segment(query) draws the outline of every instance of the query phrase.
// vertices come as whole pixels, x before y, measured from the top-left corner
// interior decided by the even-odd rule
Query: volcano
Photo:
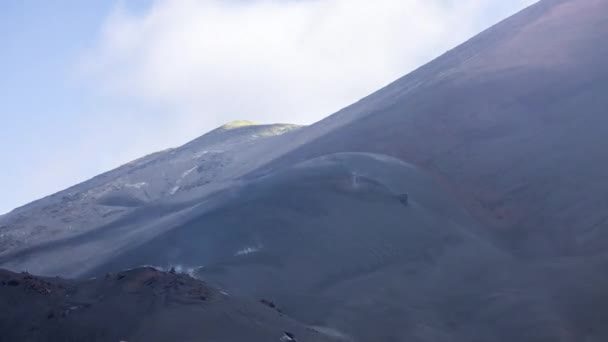
[[[50,276],[58,275],[83,280],[146,265],[182,268],[196,278],[240,298],[271,298],[294,323],[320,334],[300,339],[331,338],[356,341],[607,341],[608,283],[606,247],[608,243],[608,155],[604,149],[608,126],[608,0],[542,0],[375,93],[311,126],[268,125],[240,122],[225,125],[181,147],[153,154],[0,217],[0,267]]]

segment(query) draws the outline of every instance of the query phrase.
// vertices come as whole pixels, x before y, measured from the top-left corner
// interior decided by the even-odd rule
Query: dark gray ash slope
[[[166,267],[176,265],[235,295],[272,300],[289,316],[320,331],[356,341],[607,341],[608,283],[606,247],[608,243],[608,154],[604,152],[608,133],[608,0],[544,0],[481,34],[400,80],[312,126],[296,129],[290,126],[244,126],[212,132],[183,148],[154,155],[1,217],[2,251],[0,264],[11,269],[85,277],[147,264]]]

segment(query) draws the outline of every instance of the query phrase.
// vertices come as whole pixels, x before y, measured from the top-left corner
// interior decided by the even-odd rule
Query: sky
[[[530,0],[134,0],[0,0],[0,214],[83,181],[146,154],[180,145],[224,123],[235,120],[249,120],[261,123],[287,123],[310,124],[331,114],[395,80],[459,44],[484,29],[535,2]]]

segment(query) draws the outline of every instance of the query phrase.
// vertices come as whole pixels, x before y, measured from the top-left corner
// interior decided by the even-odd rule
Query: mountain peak
[[[227,123],[219,127],[220,129],[229,130],[242,127],[259,125],[256,123],[251,121],[245,120],[236,120]]]

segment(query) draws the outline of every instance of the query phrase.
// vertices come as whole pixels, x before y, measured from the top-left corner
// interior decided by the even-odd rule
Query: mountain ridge
[[[43,237],[43,241],[58,238],[63,234],[70,235],[91,230],[109,223],[132,211],[133,208],[165,198],[175,197],[182,190],[188,191],[205,185],[206,181],[199,178],[191,179],[194,174],[205,172],[211,178],[219,176],[218,172],[226,165],[234,162],[233,154],[240,153],[258,142],[278,136],[298,129],[302,126],[287,124],[258,125],[251,123],[226,129],[223,125],[179,147],[156,152],[134,160],[121,166],[61,191],[20,207],[0,217],[0,255],[20,245],[25,245],[27,240],[35,238],[36,230],[53,230],[55,234]],[[171,175],[161,177],[152,175],[136,176],[159,161],[163,163],[179,163]],[[99,201],[105,194],[113,197]],[[199,169],[204,163],[205,169]],[[47,222],[39,222],[40,218]]]

